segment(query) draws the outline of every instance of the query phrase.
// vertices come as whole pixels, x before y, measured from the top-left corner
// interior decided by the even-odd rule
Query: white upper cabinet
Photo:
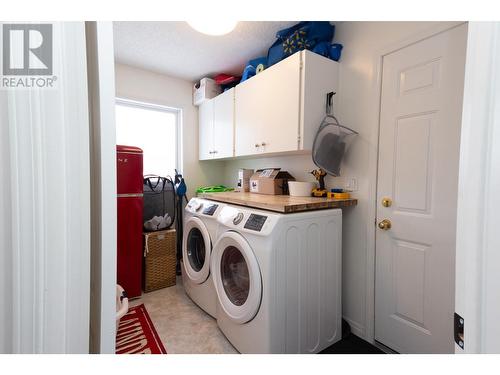
[[[199,107],[199,159],[202,160],[213,159],[214,126],[214,100],[212,99],[202,103]]]
[[[216,97],[202,103],[199,107],[199,159],[202,160],[225,158],[234,156],[234,89],[230,89]]]
[[[225,158],[234,156],[234,89],[230,89],[221,94],[213,99],[214,105],[214,158]]]
[[[236,86],[235,105],[235,156],[250,155],[260,153],[268,153],[298,150],[299,110],[300,84],[300,53],[294,55]]]
[[[241,84],[236,86],[235,103],[235,156],[239,156],[291,152],[306,152],[311,150],[315,134],[325,114],[326,96],[329,92],[336,92],[338,87],[338,63],[329,59],[309,51],[300,51]]]
[[[326,96],[329,92],[336,92],[338,87],[338,63],[309,51],[300,51],[242,83],[200,106],[200,160],[238,156],[256,156],[266,154],[294,153],[309,152],[312,148],[313,140],[321,121],[325,114]]]

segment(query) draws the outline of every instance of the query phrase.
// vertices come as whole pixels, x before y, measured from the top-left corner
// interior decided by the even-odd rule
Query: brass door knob
[[[383,230],[390,230],[392,225],[390,220],[386,219],[384,219],[378,223],[378,227]]]
[[[392,200],[390,198],[386,197],[385,196],[382,200],[382,206],[385,207],[390,207],[392,204]]]

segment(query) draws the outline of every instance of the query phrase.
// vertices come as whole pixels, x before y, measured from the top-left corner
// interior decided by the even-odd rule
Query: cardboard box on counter
[[[237,186],[236,185],[235,191],[245,192],[249,192],[250,190],[250,179],[253,175],[255,170],[251,169],[239,169],[238,173],[238,177]]]
[[[250,181],[250,192],[255,193],[265,194],[272,195],[277,195],[288,194],[288,181],[295,181],[295,178],[286,171],[281,171],[280,168],[270,168],[268,169],[262,169],[258,170],[251,176]]]

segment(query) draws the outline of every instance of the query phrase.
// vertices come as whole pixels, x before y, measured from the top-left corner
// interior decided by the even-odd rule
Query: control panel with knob
[[[238,225],[243,219],[244,218],[244,214],[242,212],[238,212],[234,217],[233,219],[233,223],[234,225]]]
[[[201,208],[202,204],[200,201],[196,200],[194,200],[191,205],[192,209],[196,211],[197,211]]]
[[[195,212],[199,211],[202,207],[203,206],[202,202],[196,199],[191,199],[188,203],[186,207],[187,210],[191,212]]]

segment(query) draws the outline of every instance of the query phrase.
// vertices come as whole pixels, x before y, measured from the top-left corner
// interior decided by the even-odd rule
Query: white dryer
[[[216,319],[221,330],[236,349],[242,353],[317,353],[341,339],[341,249],[342,213],[339,208],[292,214],[282,214],[230,205],[225,205],[218,216],[219,226],[217,240],[212,253],[211,267],[218,299]]]
[[[185,290],[188,295],[199,307],[215,318],[216,312],[216,296],[211,274],[210,269],[210,262],[212,249],[216,236],[218,223],[217,218],[224,204],[203,199],[193,198],[186,204],[184,219],[182,251],[183,257],[181,270],[183,283]]]

